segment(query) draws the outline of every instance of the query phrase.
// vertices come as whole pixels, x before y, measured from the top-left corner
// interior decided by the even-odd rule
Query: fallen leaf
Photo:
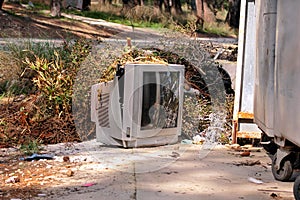
[[[240,154],[242,157],[246,157],[250,156],[250,151],[245,151]]]

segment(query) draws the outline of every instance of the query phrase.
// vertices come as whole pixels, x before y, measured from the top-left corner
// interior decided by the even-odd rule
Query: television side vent
[[[105,127],[109,128],[110,127],[109,120],[109,101],[110,97],[109,93],[101,93],[97,110],[98,120],[99,124],[101,127]]]

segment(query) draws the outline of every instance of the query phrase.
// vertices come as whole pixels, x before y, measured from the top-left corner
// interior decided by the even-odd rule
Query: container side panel
[[[274,135],[285,138],[300,146],[300,137],[299,133],[300,127],[300,108],[299,104],[300,100],[300,94],[299,90],[300,84],[300,55],[299,57],[300,47],[299,39],[300,31],[300,26],[298,26],[300,22],[299,13],[300,5],[300,1],[295,1],[290,0],[286,1],[278,1],[277,10],[277,41],[275,65],[275,121],[274,125],[275,129]]]
[[[260,1],[257,7],[257,16],[256,23],[257,27],[256,34],[256,45],[257,43],[256,52],[255,81],[254,109],[255,121],[262,130],[270,136],[274,136],[273,130],[274,114],[274,72],[275,50],[276,26],[277,0],[267,0],[265,1]]]

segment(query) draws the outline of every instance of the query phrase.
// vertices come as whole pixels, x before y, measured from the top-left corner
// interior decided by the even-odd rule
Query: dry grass
[[[0,51],[0,96],[3,96],[4,94],[9,96],[12,94],[8,94],[7,91],[9,91],[13,92],[14,89],[13,88],[15,85],[21,73],[21,70],[19,66],[18,65],[18,61],[12,54],[2,51]]]
[[[225,36],[236,37],[237,35],[237,33],[235,29],[233,29],[227,24],[223,22],[207,22],[209,23],[204,23],[204,29],[203,31],[207,33],[214,34],[220,36]]]
[[[19,74],[21,73],[20,70],[20,69],[17,64],[18,63],[16,58],[10,53],[2,51],[0,51],[0,83],[2,83],[4,81],[12,80],[18,78]]]

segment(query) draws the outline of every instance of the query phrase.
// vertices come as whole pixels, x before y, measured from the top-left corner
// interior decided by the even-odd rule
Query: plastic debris
[[[193,144],[193,141],[191,140],[185,139],[181,141],[181,144]]]
[[[34,4],[30,1],[28,2],[28,6],[34,8]]]
[[[83,184],[82,187],[90,187],[96,184],[94,183],[85,183],[87,184]]]
[[[22,160],[27,161],[38,160],[45,159],[50,160],[54,158],[54,156],[47,154],[33,154],[33,155],[23,158],[19,159]]]
[[[248,177],[248,181],[256,184],[263,184],[263,181],[256,179],[252,177]]]
[[[203,144],[203,143],[205,140],[205,138],[200,136],[201,135],[197,135],[193,137],[193,143],[196,144]]]
[[[11,177],[6,180],[5,179],[5,183],[9,184],[10,183],[15,183],[20,182],[20,178],[17,176],[13,176]]]
[[[44,194],[41,194],[43,193],[36,195],[39,197],[46,197],[48,195]]]

